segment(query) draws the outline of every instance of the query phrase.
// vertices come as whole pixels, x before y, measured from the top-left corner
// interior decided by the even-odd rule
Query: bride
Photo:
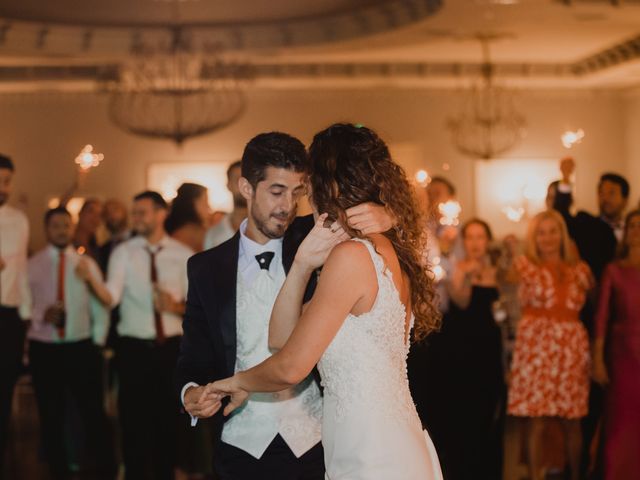
[[[310,148],[310,199],[315,211],[326,212],[318,217],[315,227],[301,245],[272,312],[269,336],[270,347],[278,352],[259,365],[207,386],[211,393],[231,397],[223,413],[227,415],[243,404],[250,392],[276,392],[298,384],[318,365],[324,388],[322,440],[328,479],[371,480],[380,479],[429,480],[442,478],[436,453],[428,436],[422,429],[409,390],[405,364],[411,338],[420,340],[437,327],[438,317],[433,305],[433,286],[421,256],[423,248],[422,220],[410,185],[402,168],[391,159],[387,146],[371,129],[337,123],[316,135]],[[352,206],[372,201],[385,206],[396,216],[396,227],[385,234],[364,235],[348,227],[345,211]],[[303,307],[302,300],[307,281],[321,265],[322,270],[313,299]],[[331,228],[324,228],[327,218],[334,220]]]

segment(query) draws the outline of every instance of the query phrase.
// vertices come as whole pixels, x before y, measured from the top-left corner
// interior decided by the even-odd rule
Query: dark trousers
[[[177,451],[176,432],[179,410],[179,403],[173,382],[179,349],[180,337],[169,338],[161,345],[157,345],[152,341],[142,340],[129,337],[121,337],[118,341],[116,349],[116,364],[119,381],[119,395],[118,402],[122,433],[122,441],[126,480],[140,480],[151,479],[158,480],[173,479]]]
[[[86,450],[89,455],[91,467],[105,477],[116,474],[112,438],[104,408],[103,375],[103,364],[99,349],[89,340],[83,341],[60,344],[31,341],[29,349],[30,364],[41,426],[42,442],[46,459],[55,478],[64,478],[68,473],[68,455],[65,438],[67,395],[71,394],[78,412],[86,438]]]
[[[325,471],[322,445],[319,443],[299,458],[295,456],[281,436],[277,435],[260,459],[257,459],[246,452],[233,446],[221,442],[216,449],[215,460],[215,470],[220,480],[324,480]]]
[[[22,360],[24,341],[24,326],[16,308],[0,307],[0,478],[2,473],[7,444],[9,422],[14,388],[22,367]]]
[[[581,420],[582,434],[583,438],[581,462],[581,478],[589,478],[593,480],[599,480],[603,478],[602,465],[603,439],[601,435],[594,453],[595,458],[592,458],[591,447],[604,411],[605,393],[604,389],[599,385],[591,381],[589,396],[589,407],[588,414]],[[589,470],[592,466],[592,471]]]

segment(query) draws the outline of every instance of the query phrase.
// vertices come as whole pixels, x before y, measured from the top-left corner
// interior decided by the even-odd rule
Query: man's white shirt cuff
[[[187,390],[188,389],[192,387],[198,387],[200,386],[196,383],[194,382],[190,382],[186,384],[182,387],[181,393],[181,397],[180,395],[182,405],[184,406],[184,401],[185,403],[184,397]],[[196,426],[198,419],[198,418],[193,416],[189,413],[191,420],[191,426],[194,427]]]

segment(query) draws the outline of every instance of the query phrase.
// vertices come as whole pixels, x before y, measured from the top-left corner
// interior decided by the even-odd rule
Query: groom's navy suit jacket
[[[176,372],[177,387],[179,391],[189,382],[194,382],[200,385],[232,376],[235,372],[237,339],[236,334],[236,288],[238,268],[240,233],[236,233],[233,238],[215,248],[196,254],[188,260],[188,290],[183,328],[183,334]],[[299,245],[314,225],[314,218],[310,215],[305,217],[298,217],[288,228],[283,239],[282,258],[284,268],[287,273],[292,264]],[[224,421],[221,410],[213,417],[215,442],[219,441]],[[314,274],[305,293],[305,302],[311,298],[315,289],[316,279]]]

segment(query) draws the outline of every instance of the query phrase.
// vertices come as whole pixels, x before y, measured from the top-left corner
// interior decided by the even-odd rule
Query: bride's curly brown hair
[[[396,219],[395,227],[384,234],[392,243],[403,271],[409,277],[411,289],[411,307],[415,317],[413,337],[415,341],[420,341],[440,326],[440,315],[435,306],[435,292],[432,275],[425,260],[425,221],[416,201],[413,189],[403,169],[393,161],[385,143],[375,132],[365,127],[357,127],[351,124],[335,124],[316,134],[309,149],[310,161],[310,179],[312,200],[320,213],[327,213],[331,219],[337,220],[352,237],[365,238],[361,231],[350,228],[347,221],[346,209],[369,201],[384,206]]]

